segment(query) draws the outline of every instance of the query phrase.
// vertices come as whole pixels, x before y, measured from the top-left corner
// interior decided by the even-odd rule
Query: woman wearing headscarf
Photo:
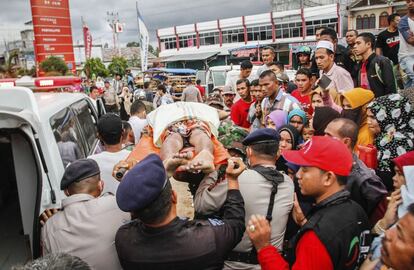
[[[316,107],[324,107],[322,106],[330,107],[335,110],[339,112],[343,111],[342,110],[342,107],[338,105],[334,102],[332,97],[329,93],[329,91],[324,91],[319,87],[317,88],[311,92],[310,96],[311,100],[311,105],[314,111]]]
[[[307,125],[307,117],[305,111],[304,111],[300,109],[293,109],[288,115],[288,123],[296,128],[301,135],[303,128],[303,127]]]
[[[286,111],[282,110],[276,110],[272,112],[265,118],[265,127],[268,128],[274,129],[276,130],[282,126],[287,124],[287,119],[288,115]]]
[[[288,168],[286,164],[286,161],[281,154],[283,151],[290,150],[296,150],[299,143],[300,135],[296,128],[291,125],[283,125],[277,130],[280,135],[279,149],[281,153],[276,163],[277,170],[285,172],[287,175],[288,171]]]
[[[414,114],[408,99],[398,94],[390,94],[392,95],[382,96],[377,98],[368,105],[367,113],[369,130],[375,137],[374,143],[378,151],[378,166],[376,170],[377,174],[382,180],[390,192],[393,188],[393,183],[392,179],[393,171],[393,165],[392,160],[397,157],[402,155],[414,149]]]
[[[355,122],[359,126],[358,133],[358,137],[356,145],[361,145],[365,146],[374,143],[374,138],[372,134],[369,130],[367,122],[367,112],[366,114],[368,104],[375,98],[374,94],[372,91],[360,88],[355,88],[353,89],[342,93],[341,98],[342,109],[341,116],[347,118]]]
[[[333,120],[337,118],[341,118],[339,112],[330,107],[324,107],[316,107],[314,112],[314,116],[312,120],[312,124],[314,131],[314,135],[317,136],[323,136],[325,133],[325,129],[329,123]]]

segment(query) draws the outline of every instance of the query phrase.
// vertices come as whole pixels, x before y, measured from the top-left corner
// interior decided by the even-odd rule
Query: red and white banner
[[[30,0],[31,6],[35,40],[34,42],[35,48],[35,53],[37,70],[39,70],[40,63],[50,56],[57,56],[62,58],[66,63],[70,71],[75,74],[76,70],[74,58],[72,35],[71,26],[69,4],[69,0]],[[44,73],[40,71],[38,75],[40,76],[44,75]]]
[[[119,22],[116,22],[115,25],[115,32],[118,33],[122,33],[124,28],[124,24]]]
[[[92,44],[92,37],[89,30],[88,26],[85,23],[83,26],[84,41],[85,51],[85,57],[87,61],[91,56]]]

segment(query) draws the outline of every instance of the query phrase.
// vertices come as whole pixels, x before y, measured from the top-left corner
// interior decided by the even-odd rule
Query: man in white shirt
[[[264,47],[261,52],[263,64],[257,71],[257,76],[258,78],[261,74],[263,72],[270,69],[270,66],[273,62],[276,55],[276,53],[273,47],[267,46],[268,47]]]
[[[98,137],[103,143],[105,147],[105,151],[101,152],[101,153],[89,156],[88,158],[93,159],[98,163],[101,173],[101,177],[105,184],[103,192],[111,192],[112,194],[116,194],[117,186],[118,188],[119,183],[112,175],[113,169],[115,165],[120,161],[126,159],[131,152],[127,150],[122,150],[122,122],[121,118],[117,115],[110,113],[104,115],[99,119],[97,127],[98,131]]]
[[[136,100],[132,103],[131,107],[130,112],[131,117],[129,118],[129,122],[133,130],[135,138],[135,143],[136,145],[141,137],[141,133],[144,127],[148,124],[146,118],[146,109],[145,105],[142,101]]]
[[[325,75],[332,81],[325,89],[335,90],[339,93],[345,92],[354,88],[354,84],[351,76],[349,72],[343,68],[337,65],[334,60],[335,54],[334,43],[327,41],[319,41],[316,48],[315,57],[318,68],[320,71],[320,77]]]
[[[237,87],[236,82],[241,79],[248,79],[250,83],[251,82],[256,78],[256,74],[253,74],[252,71],[253,66],[250,60],[245,60],[240,63],[240,71],[234,70],[227,72],[225,85],[233,87],[231,88],[233,89],[237,89]],[[240,97],[236,91],[235,103],[239,98],[240,100]]]

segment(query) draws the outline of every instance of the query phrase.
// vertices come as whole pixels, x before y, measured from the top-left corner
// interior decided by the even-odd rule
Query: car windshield
[[[225,84],[225,80],[226,78],[225,71],[212,71],[213,82],[215,87],[220,86],[226,85]]]

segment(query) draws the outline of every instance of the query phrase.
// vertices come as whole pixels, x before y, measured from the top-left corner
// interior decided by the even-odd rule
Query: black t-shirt
[[[394,65],[399,63],[398,62],[398,58],[399,44],[400,43],[398,30],[394,32],[390,32],[386,29],[378,35],[376,45],[377,48],[381,48],[384,56],[389,58],[393,63]]]

